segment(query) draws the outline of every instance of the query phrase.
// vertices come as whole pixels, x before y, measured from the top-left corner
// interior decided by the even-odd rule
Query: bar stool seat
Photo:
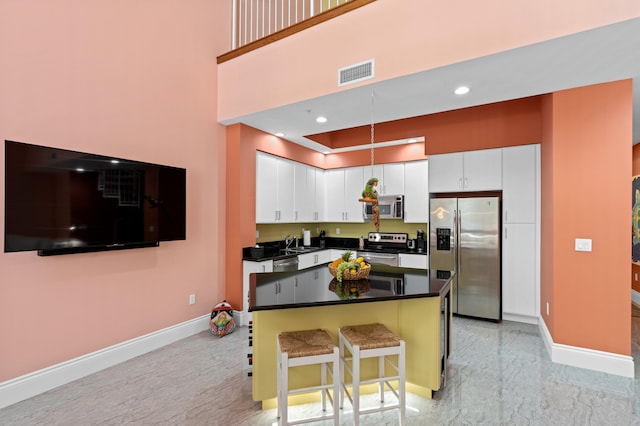
[[[277,390],[278,424],[285,425],[291,425],[307,423],[323,420],[334,419],[334,425],[339,425],[339,415],[340,411],[336,399],[339,394],[340,381],[339,376],[339,350],[329,335],[324,329],[283,332],[277,336]],[[321,390],[322,411],[326,411],[326,398],[328,397],[332,405],[333,414],[309,418],[297,419],[289,422],[288,415],[288,396],[292,394],[308,393]],[[304,388],[289,389],[288,379],[289,375],[289,368],[293,367],[320,364],[321,385]],[[328,384],[326,379],[327,367],[330,362],[332,367],[329,371],[333,382]],[[329,389],[333,389],[333,394],[329,393]]]
[[[339,330],[340,368],[342,384],[340,392],[340,407],[343,407],[345,393],[353,405],[354,424],[359,425],[359,415],[395,409],[399,409],[400,422],[402,426],[405,422],[406,403],[405,386],[405,342],[383,325],[379,323],[341,327]],[[360,406],[360,384],[378,383],[381,406],[363,410]],[[378,358],[378,376],[372,379],[361,380],[361,360],[366,358]],[[397,404],[384,405],[384,397],[385,383],[398,400]],[[396,375],[392,376],[385,376],[385,364],[389,364],[395,369]],[[352,396],[348,390],[345,372],[345,367],[349,372],[351,378]],[[390,381],[397,381],[397,389],[391,385]],[[393,362],[392,356],[397,356],[397,363]]]

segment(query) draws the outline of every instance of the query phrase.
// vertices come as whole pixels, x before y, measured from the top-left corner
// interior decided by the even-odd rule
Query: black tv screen
[[[5,220],[4,253],[37,250],[39,255],[49,255],[152,246],[157,246],[161,241],[186,240],[186,169],[10,141],[5,141]]]

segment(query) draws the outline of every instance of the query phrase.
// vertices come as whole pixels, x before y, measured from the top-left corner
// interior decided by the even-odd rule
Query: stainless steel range
[[[407,250],[408,234],[404,233],[390,233],[370,232],[368,235],[367,244],[364,250],[358,250],[358,254],[363,257],[366,261],[374,265],[380,265],[399,266],[399,257],[398,253],[402,250]]]

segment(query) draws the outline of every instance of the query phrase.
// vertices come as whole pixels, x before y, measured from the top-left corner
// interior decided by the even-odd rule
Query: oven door
[[[384,253],[362,252],[358,252],[358,255],[362,257],[369,263],[373,265],[378,265],[399,266],[399,256],[396,254]]]

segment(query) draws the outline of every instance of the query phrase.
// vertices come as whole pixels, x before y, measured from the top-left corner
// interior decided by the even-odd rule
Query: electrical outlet
[[[196,303],[196,295],[194,294],[190,294],[189,297],[189,304],[192,305]]]
[[[340,233],[340,228],[336,228],[336,235],[339,235]]]
[[[546,306],[546,315],[549,316],[549,304],[547,301]]]
[[[259,230],[256,230],[256,238],[259,238],[260,237],[260,233]]]
[[[634,279],[637,283],[638,279],[638,273],[635,273],[634,275]]]

